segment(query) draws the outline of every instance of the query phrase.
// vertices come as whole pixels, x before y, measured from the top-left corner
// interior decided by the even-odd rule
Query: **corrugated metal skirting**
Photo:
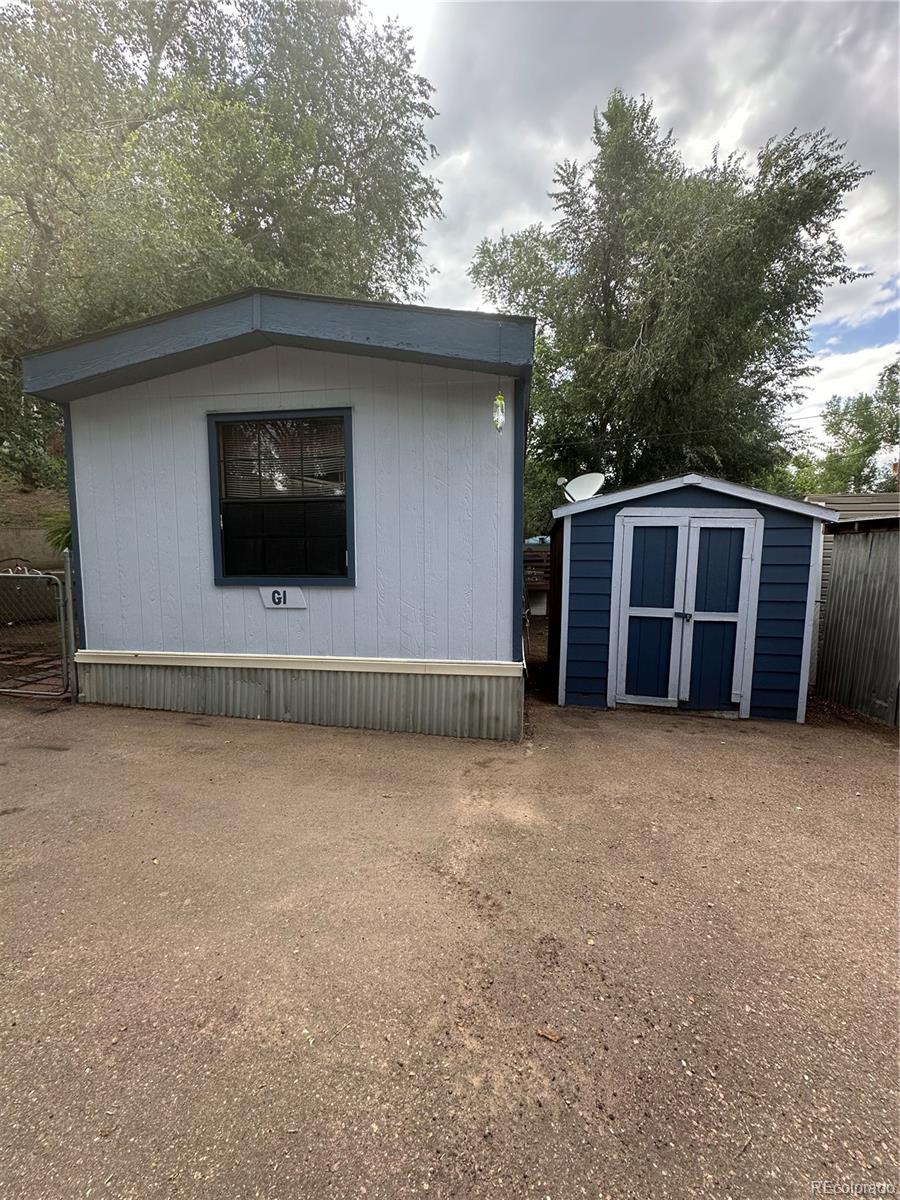
[[[898,724],[898,682],[900,654],[900,614],[898,552],[900,541],[895,530],[835,534],[828,600],[824,614],[824,632],[816,687],[817,693],[827,699],[889,724]]]
[[[268,670],[264,668],[202,667],[81,663],[78,670],[81,698],[86,702],[132,707],[335,726],[501,740],[520,740],[522,733],[524,687],[522,677],[374,672]]]

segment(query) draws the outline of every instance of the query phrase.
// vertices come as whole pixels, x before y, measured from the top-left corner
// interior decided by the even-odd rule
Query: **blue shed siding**
[[[570,554],[568,638],[567,643],[566,703],[601,708],[606,707],[612,568],[615,512],[601,509],[580,514],[572,518]]]
[[[751,717],[795,720],[797,715],[812,540],[813,520],[784,511],[760,508],[765,518],[757,620],[757,636],[752,683]]]
[[[764,518],[764,527],[750,716],[794,720],[797,714],[813,527],[809,518],[690,485],[608,507],[585,511],[571,516],[568,632],[565,703],[605,709],[607,694],[613,548],[616,516],[622,507],[677,508],[756,508]]]

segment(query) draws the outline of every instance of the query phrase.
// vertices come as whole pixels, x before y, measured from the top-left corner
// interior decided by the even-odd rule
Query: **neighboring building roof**
[[[806,501],[826,506],[839,512],[841,520],[856,517],[895,516],[900,514],[900,493],[895,492],[827,494],[811,494],[804,497]]]
[[[825,529],[827,533],[834,534],[863,533],[873,531],[900,531],[900,513],[892,515],[857,518],[853,517],[826,524]]]
[[[27,354],[23,359],[23,390],[60,403],[274,344],[393,358],[520,377],[529,376],[533,358],[534,318],[342,299],[255,288]]]
[[[826,521],[838,519],[839,513],[819,505],[767,493],[760,490],[697,474],[687,474],[682,476],[601,495],[585,500],[561,506],[553,510],[553,518],[562,518],[578,513],[652,495],[687,486],[694,486],[775,508],[779,508],[818,520]]]
[[[853,518],[900,517],[900,495],[896,492],[875,493],[811,494],[804,498],[809,502],[825,505],[839,512],[839,521],[853,523]],[[820,601],[823,606],[827,598],[830,581],[833,553],[833,540],[831,534],[845,531],[844,526],[825,525],[825,535],[823,543],[822,574]],[[819,643],[824,633],[824,625],[819,630]]]

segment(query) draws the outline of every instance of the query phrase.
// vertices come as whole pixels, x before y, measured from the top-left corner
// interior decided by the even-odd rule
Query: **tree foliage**
[[[874,394],[861,393],[851,397],[832,396],[823,409],[823,425],[828,441],[819,455],[805,446],[787,462],[778,466],[764,482],[794,495],[884,492],[896,490],[898,485],[892,466],[897,460],[900,437],[900,358],[883,369]]]
[[[423,288],[422,229],[439,211],[438,187],[426,168],[434,152],[424,128],[433,113],[428,82],[416,73],[407,33],[395,24],[373,25],[353,0],[324,4],[306,0],[15,0],[0,8],[0,457],[26,481],[47,469],[46,440],[58,419],[22,396],[17,363],[23,351],[254,284],[367,298],[413,298]]]
[[[891,468],[891,461],[895,461],[900,434],[900,359],[884,369],[874,393],[845,398],[834,397],[827,403],[823,415],[823,425],[831,443],[817,466],[817,489],[823,492],[866,492],[895,490],[898,482]]]
[[[847,195],[865,174],[826,133],[793,133],[767,142],[751,165],[742,156],[718,156],[699,172],[685,166],[671,133],[661,134],[649,101],[614,92],[593,125],[594,157],[585,165],[565,161],[556,168],[552,196],[559,219],[550,227],[538,225],[479,244],[469,274],[491,301],[512,310],[537,313],[545,346],[536,370],[529,442],[530,478],[546,480],[596,470],[605,474],[607,488],[631,485],[693,469],[749,482],[787,456],[784,411],[809,369],[808,325],[818,310],[825,287],[855,278],[833,229]],[[544,502],[534,497],[528,511],[549,516]]]

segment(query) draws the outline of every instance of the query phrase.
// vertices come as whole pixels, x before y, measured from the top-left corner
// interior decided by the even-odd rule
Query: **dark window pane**
[[[224,573],[228,576],[255,576],[275,578],[298,575],[347,576],[346,501],[326,499],[283,500],[229,501],[221,505],[223,537]]]
[[[285,500],[280,502],[264,503],[260,506],[265,514],[265,530],[266,536],[276,537],[283,536],[293,537],[304,536],[306,532],[306,519],[307,503],[303,501],[295,501]]]
[[[307,536],[319,536],[344,539],[345,535],[346,523],[346,501],[328,501],[320,500],[306,503]]]
[[[301,538],[275,537],[266,537],[265,544],[264,574],[272,576],[302,575],[307,573],[306,561],[305,540]]]
[[[344,538],[326,538],[312,537],[307,540],[307,572],[312,575],[324,575],[337,576],[346,574],[346,543]]]
[[[231,536],[238,537],[261,537],[264,532],[264,519],[265,505],[258,503],[234,503],[226,506],[223,524]]]
[[[224,557],[224,574],[229,575],[254,575],[262,573],[264,542],[260,539],[238,537],[230,536],[226,529],[223,537]]]

